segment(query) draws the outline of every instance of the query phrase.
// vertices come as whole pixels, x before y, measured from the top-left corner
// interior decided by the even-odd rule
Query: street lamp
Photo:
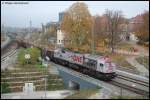
[[[25,54],[25,59],[27,59],[27,65],[30,58],[30,54]],[[28,78],[28,73],[27,75],[27,80]]]
[[[94,34],[95,34],[94,30],[95,24],[95,19],[93,17],[92,30],[91,28],[92,40],[92,44],[91,42],[92,46],[91,44],[92,48],[92,53],[94,56],[95,52],[95,47]]]
[[[46,74],[47,66],[48,66],[46,62],[44,60],[43,62],[43,66],[45,66],[45,100],[46,98]]]
[[[120,90],[121,94],[121,99],[122,97],[122,87],[120,87],[121,91]]]

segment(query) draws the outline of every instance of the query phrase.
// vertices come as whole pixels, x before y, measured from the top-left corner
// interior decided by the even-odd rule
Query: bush
[[[23,65],[27,64],[27,59],[25,59],[25,54],[30,54],[31,57],[28,63],[30,64],[34,64],[38,63],[38,57],[42,56],[41,55],[41,51],[37,48],[28,48],[26,49],[21,49],[18,55],[18,58],[19,64]]]
[[[74,93],[74,94],[68,96],[64,99],[87,99],[94,94],[98,92],[98,89],[92,88],[94,89],[83,89]]]
[[[146,99],[146,97],[138,96],[134,97],[130,96],[113,96],[109,99]]]
[[[10,87],[9,89],[9,84],[7,83],[1,83],[1,93],[7,93],[11,92]]]
[[[148,48],[149,44],[149,40],[148,42],[145,42],[141,40],[137,42],[137,44],[147,46]]]
[[[40,70],[44,70],[46,68],[41,64],[35,64],[35,67]]]
[[[137,63],[139,63],[143,65],[149,70],[149,57],[144,57],[146,56],[142,57],[139,57],[135,59],[139,62]]]

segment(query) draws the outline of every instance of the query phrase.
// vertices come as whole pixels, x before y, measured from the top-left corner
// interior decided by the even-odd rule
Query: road
[[[7,36],[6,40],[3,42],[2,41],[1,48],[4,48],[10,41],[11,40],[10,37]]]
[[[131,57],[127,57],[126,60],[127,62],[128,60],[128,64],[129,63],[137,69],[141,74],[143,76],[149,77],[149,70],[144,67],[146,66],[142,65],[136,61],[136,58],[142,56],[149,56],[149,51],[145,48],[141,46],[134,42],[131,41],[127,42],[133,46],[133,47],[137,49],[139,55]]]
[[[130,57],[126,58],[127,63],[128,62],[138,70],[141,74],[140,75],[149,77],[149,70],[145,68],[145,66],[138,63],[135,59],[137,57]]]

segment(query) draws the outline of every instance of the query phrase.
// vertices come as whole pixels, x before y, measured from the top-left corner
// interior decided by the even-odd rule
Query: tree
[[[107,31],[107,20],[106,16],[102,15],[102,16],[97,15],[96,17],[95,15],[95,22],[94,27],[95,39],[97,43],[96,42],[97,46],[99,44],[105,44],[105,41],[107,37],[107,33],[106,35]]]
[[[138,34],[136,34],[140,40],[140,41],[147,42],[149,41],[149,11],[145,11],[142,15],[143,22],[140,26],[136,27],[136,33]]]
[[[87,46],[89,46],[91,42],[91,30],[92,22],[92,18],[88,10],[88,8],[86,4],[77,2],[78,3],[75,3],[66,11],[61,24],[61,28],[64,32],[65,34],[65,38],[69,40],[71,40],[71,44],[70,42],[68,46],[69,46],[73,49],[79,51],[85,47],[87,48],[84,50],[88,49]]]
[[[120,40],[120,36],[119,38],[121,32],[120,31],[119,26],[122,22],[122,13],[123,12],[119,11],[106,10],[106,12],[105,17],[106,15],[108,22],[107,20],[107,25],[108,37],[109,43],[111,47],[111,53],[115,52],[114,51],[114,48]]]

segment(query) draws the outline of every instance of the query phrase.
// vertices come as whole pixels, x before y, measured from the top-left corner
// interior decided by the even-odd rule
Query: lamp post
[[[141,52],[140,56],[141,56],[142,59],[143,57],[142,62],[143,66],[145,62],[144,61],[144,52]],[[142,76],[146,76],[146,74],[142,72],[142,74],[141,72]]]
[[[28,61],[30,58],[30,54],[25,54],[25,59],[27,59],[27,63],[28,65]],[[28,77],[28,73],[27,76]],[[28,79],[29,78],[27,78],[27,79]]]
[[[44,60],[43,64],[45,67],[45,100],[46,98],[46,80],[47,82],[46,74],[47,66],[48,66],[46,62]]]
[[[92,44],[91,42],[92,46],[92,53],[94,56],[95,52],[95,44],[94,37],[95,31],[94,33],[95,22],[95,18],[93,18],[92,28],[91,32],[92,34]]]
[[[120,90],[121,95],[120,95],[122,99],[122,87],[120,87],[121,91]]]
[[[47,66],[48,66],[46,62],[43,60],[43,65],[45,68],[45,100],[46,98],[46,74]],[[46,56],[46,48],[44,51],[44,55]]]

